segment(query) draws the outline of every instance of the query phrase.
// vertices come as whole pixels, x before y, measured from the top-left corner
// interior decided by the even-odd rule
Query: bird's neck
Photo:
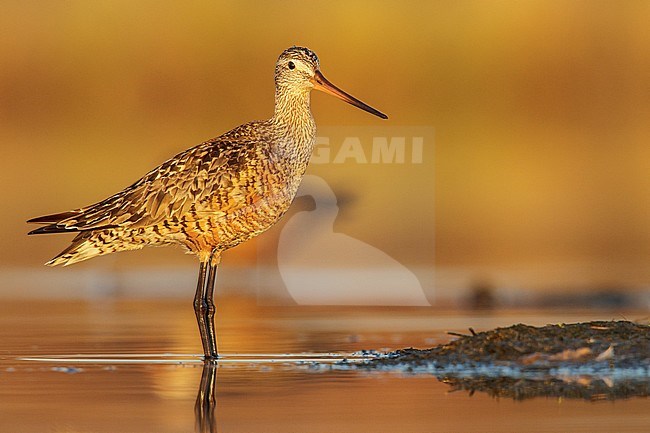
[[[289,89],[277,88],[275,96],[275,110],[271,121],[281,132],[284,138],[277,143],[279,151],[297,162],[297,163],[306,165],[312,153],[316,130],[316,126],[310,110],[310,94],[309,89]]]

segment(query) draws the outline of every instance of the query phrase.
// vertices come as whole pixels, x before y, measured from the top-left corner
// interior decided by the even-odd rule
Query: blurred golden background
[[[475,284],[485,284],[506,293],[614,288],[645,294],[650,281],[650,3],[646,1],[610,2],[530,1],[352,2],[200,2],[182,5],[171,1],[39,2],[4,1],[0,7],[0,132],[3,211],[0,215],[0,295],[74,296],[78,288],[129,292],[130,272],[145,270],[150,274],[142,294],[154,296],[175,271],[189,296],[194,284],[196,261],[175,249],[154,249],[99,258],[64,270],[45,269],[42,264],[68,245],[66,236],[26,237],[28,218],[93,203],[129,185],[153,167],[182,150],[247,121],[271,116],[273,103],[273,65],[280,52],[293,44],[308,46],[319,54],[323,72],[331,81],[391,116],[381,126],[423,126],[435,129],[435,146],[425,149],[430,164],[430,195],[400,190],[402,183],[383,182],[388,195],[404,197],[403,212],[392,211],[387,221],[355,203],[365,190],[343,183],[351,168],[324,164],[314,169],[350,195],[354,218],[368,227],[366,241],[435,271],[435,292],[427,293],[432,302],[464,294]],[[320,93],[312,96],[312,109],[318,125],[375,126],[379,120]],[[256,241],[227,252],[219,285],[226,289],[244,284],[229,268],[254,269],[260,262]],[[435,241],[435,259],[423,260],[407,252],[428,248],[418,243],[422,233]],[[425,207],[436,213],[427,227],[406,217]],[[390,167],[390,177],[408,178],[412,166]],[[380,182],[387,173],[376,170],[365,173]]]

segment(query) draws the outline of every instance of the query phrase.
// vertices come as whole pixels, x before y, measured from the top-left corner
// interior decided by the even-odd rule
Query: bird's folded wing
[[[125,227],[134,228],[155,225],[171,219],[178,218],[190,211],[193,207],[210,201],[210,196],[219,190],[232,167],[228,167],[228,160],[215,153],[215,149],[207,142],[186,151],[167,161],[147,174],[135,183],[116,194],[98,203],[63,214],[64,218],[51,225],[50,231],[82,231],[116,227]]]

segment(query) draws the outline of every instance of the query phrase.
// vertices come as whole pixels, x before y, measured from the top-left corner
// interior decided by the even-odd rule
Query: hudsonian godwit
[[[314,145],[316,126],[310,110],[310,93],[312,89],[324,91],[383,119],[387,116],[336,87],[321,74],[318,56],[307,48],[293,46],[279,56],[275,69],[275,108],[273,116],[268,120],[250,122],[180,153],[154,169],[129,187],[95,204],[66,212],[34,218],[27,222],[45,225],[28,234],[60,233],[75,232],[71,245],[46,264],[51,266],[68,265],[112,252],[139,249],[145,246],[179,244],[198,257],[200,264],[194,307],[201,336],[205,360],[218,358],[214,316],[213,294],[218,265],[223,252],[265,231],[275,224],[290,206],[308,164]]]

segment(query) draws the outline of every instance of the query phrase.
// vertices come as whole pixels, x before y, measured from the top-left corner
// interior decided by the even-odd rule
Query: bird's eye
[[[289,69],[293,70],[294,68],[295,70],[295,66],[294,62],[290,61],[288,64]]]

